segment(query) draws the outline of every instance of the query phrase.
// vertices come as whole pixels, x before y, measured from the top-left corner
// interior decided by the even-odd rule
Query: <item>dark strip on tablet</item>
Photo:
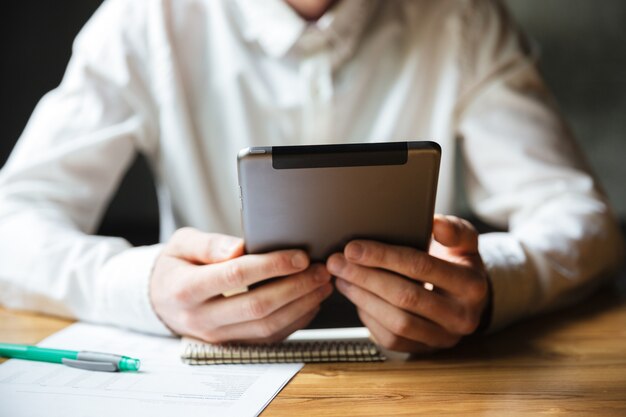
[[[336,167],[363,166],[390,165],[401,165],[406,163],[408,158],[408,147],[406,142],[393,142],[389,143],[348,144],[334,145],[281,146],[272,147],[272,165],[274,169],[290,169]]]

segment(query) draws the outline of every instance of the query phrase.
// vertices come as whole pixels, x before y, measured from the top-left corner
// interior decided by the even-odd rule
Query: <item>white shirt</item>
[[[133,248],[123,239],[92,235],[108,201],[137,151],[146,154],[157,181],[163,242],[181,225],[208,231],[240,235],[235,156],[241,148],[254,145],[390,141],[425,139],[436,141],[444,148],[436,211],[452,213],[455,201],[455,143],[460,141],[466,172],[465,185],[472,209],[481,218],[510,232],[481,235],[479,247],[493,286],[493,328],[499,328],[518,319],[576,299],[596,285],[619,262],[623,243],[607,203],[585,166],[520,37],[499,4],[488,1],[342,1],[314,24],[308,24],[281,0],[106,0],[75,41],[73,56],[61,85],[41,100],[0,177],[0,304],[159,333],[169,332],[152,310],[148,294],[149,276],[162,245]]]

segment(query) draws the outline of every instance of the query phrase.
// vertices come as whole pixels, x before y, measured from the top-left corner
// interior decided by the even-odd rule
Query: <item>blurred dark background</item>
[[[605,187],[621,220],[626,219],[626,137],[626,9],[626,0],[506,0],[512,13],[541,51],[541,69],[588,158]],[[58,0],[49,2],[26,0],[0,7],[2,15],[2,60],[0,82],[0,123],[2,135],[0,142],[0,167],[4,164],[14,144],[19,137],[34,107],[43,94],[57,86],[70,56],[72,40],[102,0]],[[155,243],[158,238],[158,212],[154,187],[145,161],[140,156],[127,175],[102,224],[100,233],[125,237],[135,244]]]

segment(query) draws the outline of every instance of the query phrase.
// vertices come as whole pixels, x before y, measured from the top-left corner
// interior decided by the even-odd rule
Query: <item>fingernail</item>
[[[345,254],[347,258],[352,260],[356,260],[360,259],[363,254],[364,250],[363,246],[359,243],[354,242],[349,244],[348,244],[347,248],[346,246]]]
[[[308,264],[308,260],[306,256],[301,252],[298,252],[292,256],[291,262],[294,268],[300,269],[304,269]]]
[[[335,255],[337,256],[333,256],[328,262],[328,265],[327,265],[329,272],[336,275],[340,273],[345,268],[346,264],[346,263],[345,259],[341,256]]]

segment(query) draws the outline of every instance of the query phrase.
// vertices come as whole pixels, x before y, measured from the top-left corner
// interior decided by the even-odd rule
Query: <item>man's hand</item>
[[[434,221],[432,242],[429,254],[410,248],[363,240],[353,241],[346,245],[343,254],[333,254],[327,261],[327,269],[337,277],[336,285],[339,291],[356,305],[362,322],[367,326],[378,343],[389,349],[408,352],[421,352],[454,346],[464,336],[473,333],[478,326],[489,297],[487,274],[478,251],[478,234],[469,222],[452,216],[436,215]]]
[[[176,333],[193,336],[214,343],[232,341],[259,342],[271,342],[282,340],[294,331],[306,326],[315,316],[322,301],[330,295],[333,290],[329,274],[323,265],[309,265],[309,260],[305,252],[298,250],[287,250],[258,255],[244,255],[242,239],[224,235],[203,233],[191,228],[182,228],[175,233],[157,259],[151,278],[150,297],[156,312],[166,325]],[[282,277],[247,292],[224,298],[224,293],[274,277]]]

